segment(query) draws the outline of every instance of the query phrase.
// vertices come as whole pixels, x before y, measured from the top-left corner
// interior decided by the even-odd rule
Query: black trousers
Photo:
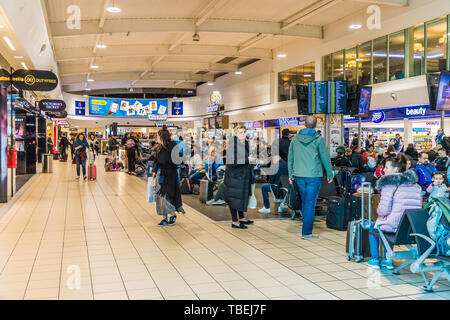
[[[61,157],[63,161],[67,161],[67,156],[68,158],[67,151],[67,147],[62,147],[61,150]]]
[[[243,219],[244,217],[244,213],[241,211],[235,210],[237,209],[230,208],[231,215],[232,217],[232,221],[234,222],[238,222],[238,216],[239,214],[239,219]]]
[[[71,158],[73,161],[74,157],[75,153],[74,154],[74,149],[73,145],[70,145]]]
[[[136,151],[133,147],[132,149],[127,149],[128,167],[128,171],[131,172],[135,172],[136,155]]]

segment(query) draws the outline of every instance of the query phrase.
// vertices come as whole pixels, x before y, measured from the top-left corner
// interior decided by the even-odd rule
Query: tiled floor
[[[259,220],[247,230],[231,229],[229,223],[216,224],[186,206],[187,215],[179,217],[174,227],[156,227],[161,218],[155,214],[155,206],[145,202],[146,186],[142,180],[119,172],[105,173],[99,164],[98,180],[94,182],[75,181],[74,165],[54,162],[54,174],[41,174],[34,178],[14,203],[0,208],[0,299],[300,299],[450,299],[450,284],[445,280],[439,281],[434,294],[424,294],[421,290],[422,280],[419,275],[412,275],[406,270],[396,277],[385,271],[373,272],[364,265],[345,261],[345,233],[331,230],[321,223],[316,224],[316,232],[320,234],[320,239],[315,241],[301,241],[299,221],[286,220]]]

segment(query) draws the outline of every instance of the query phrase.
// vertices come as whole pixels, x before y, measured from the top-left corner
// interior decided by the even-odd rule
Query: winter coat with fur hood
[[[409,170],[403,173],[387,175],[380,178],[377,182],[376,188],[380,191],[381,195],[377,213],[378,213],[378,218],[375,224],[375,227],[387,232],[395,233],[405,209],[413,209],[422,208],[422,188],[417,184],[418,180],[418,176],[414,170]]]

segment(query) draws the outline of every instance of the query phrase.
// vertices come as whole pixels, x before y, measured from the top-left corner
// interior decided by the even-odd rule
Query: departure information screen
[[[345,113],[346,109],[347,101],[347,81],[328,81],[328,113],[335,114],[341,114]]]
[[[324,81],[314,81],[308,83],[308,108],[309,113],[314,114],[323,114],[327,113],[328,109],[328,82]]]

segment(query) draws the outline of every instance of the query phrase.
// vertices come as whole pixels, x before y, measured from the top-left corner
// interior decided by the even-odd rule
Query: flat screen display
[[[17,122],[18,119],[16,119],[15,128],[15,139],[19,139],[18,140],[24,139],[25,133],[25,123],[23,122]],[[24,121],[21,119],[20,119],[20,120]]]
[[[313,82],[308,82],[308,110],[310,114],[323,114],[327,113],[328,109],[328,82],[324,81],[317,81]]]
[[[450,110],[450,71],[442,71],[440,77],[438,93],[437,95],[436,110],[445,111]]]
[[[347,102],[347,81],[328,81],[328,113],[333,114],[343,114],[346,112]]]
[[[371,99],[372,87],[362,87],[361,90],[358,113],[359,116],[368,116],[369,114],[370,105]]]

